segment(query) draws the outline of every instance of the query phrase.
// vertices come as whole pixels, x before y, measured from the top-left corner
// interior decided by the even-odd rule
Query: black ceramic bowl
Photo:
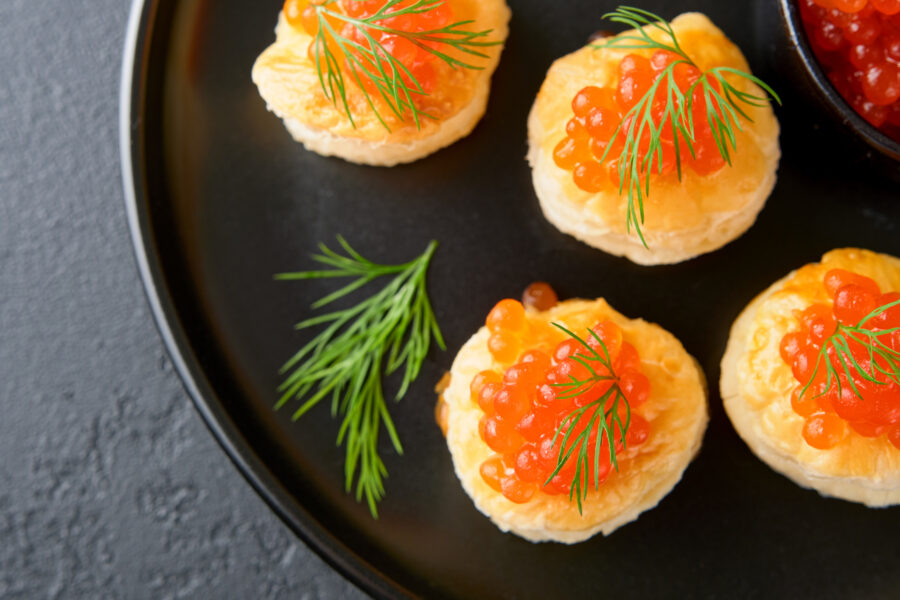
[[[832,85],[815,56],[808,40],[801,18],[797,0],[778,0],[783,27],[787,37],[787,52],[791,55],[778,57],[779,61],[786,59],[790,64],[793,78],[801,78],[806,81],[798,82],[813,95],[835,123],[852,133],[854,138],[879,153],[878,164],[883,169],[892,170],[894,175],[900,175],[900,143],[890,138],[864,120],[840,95]]]

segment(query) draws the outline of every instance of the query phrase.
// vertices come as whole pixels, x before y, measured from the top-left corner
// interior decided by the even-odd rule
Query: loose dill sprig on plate
[[[833,348],[834,354],[854,393],[859,399],[863,398],[854,380],[852,371],[858,373],[861,378],[877,385],[886,385],[892,382],[900,386],[900,352],[884,343],[880,338],[884,336],[889,336],[900,329],[896,327],[875,331],[866,326],[869,321],[893,307],[900,305],[900,299],[878,307],[853,326],[838,323],[835,332],[825,340],[819,351],[813,374],[800,392],[801,398],[812,385],[821,365],[824,364],[827,375],[824,389],[816,397],[824,395],[836,384],[840,394],[842,386],[838,371],[828,354],[828,347]],[[867,348],[869,361],[868,370],[853,354],[849,345],[850,341],[861,344]],[[878,378],[882,375],[886,380]]]
[[[363,258],[339,235],[337,240],[348,256],[341,255],[320,243],[321,254],[311,257],[329,269],[279,274],[274,278],[283,281],[352,277],[354,281],[318,300],[311,307],[318,309],[346,296],[376,279],[387,276],[393,277],[384,288],[354,306],[307,319],[294,326],[300,330],[327,324],[326,328],[296,353],[279,371],[287,377],[278,388],[282,395],[274,408],[279,409],[292,399],[303,402],[293,415],[295,421],[330,395],[332,416],[342,418],[337,438],[338,445],[345,444],[345,487],[349,493],[356,477],[356,501],[365,497],[372,515],[377,518],[376,504],[384,495],[383,479],[388,473],[378,453],[378,440],[382,425],[399,455],[403,450],[384,396],[382,378],[403,368],[402,382],[394,400],[400,400],[417,377],[433,339],[443,351],[446,347],[426,292],[426,273],[438,242],[432,241],[423,254],[410,262],[398,265],[380,265]]]
[[[681,64],[699,69],[681,46],[670,24],[654,13],[636,8],[621,6],[602,18],[636,29],[635,34],[619,35],[593,47],[600,49],[666,50],[680,57],[668,65],[635,106],[628,111],[614,133],[600,161],[605,161],[617,135],[623,135],[625,143],[618,160],[620,195],[627,190],[627,230],[634,228],[643,245],[648,248],[641,226],[644,222],[644,199],[650,195],[650,176],[655,164],[662,173],[662,135],[664,128],[669,127],[672,132],[678,177],[682,177],[680,137],[692,157],[696,157],[693,143],[696,139],[692,107],[695,89],[699,87],[706,104],[706,117],[719,152],[727,164],[731,166],[731,153],[737,149],[735,130],[743,131],[739,117],[753,122],[740,105],[759,107],[767,106],[769,96],[781,105],[781,99],[766,83],[749,73],[729,67],[715,67],[700,73],[699,77],[684,94],[675,83],[674,71]],[[729,82],[726,75],[742,78],[754,83],[764,90],[763,96],[741,91]],[[657,126],[653,117],[653,105],[658,89],[664,81],[667,85],[664,110]],[[642,160],[640,142],[645,132],[649,135],[649,144]],[[662,41],[655,40],[649,33],[654,30],[663,33]],[[622,131],[625,122],[629,127]]]
[[[465,28],[473,24],[472,20],[458,21],[442,27],[425,31],[409,31],[384,24],[387,20],[408,15],[416,15],[429,12],[444,4],[444,0],[418,0],[407,6],[398,6],[409,0],[389,0],[373,15],[357,19],[332,8],[340,0],[326,0],[309,5],[315,9],[318,23],[318,31],[313,42],[316,67],[321,87],[327,99],[341,108],[354,126],[356,126],[347,96],[347,79],[344,70],[349,70],[349,78],[357,84],[369,106],[385,129],[390,130],[364,82],[374,86],[388,108],[399,120],[404,120],[408,110],[418,128],[422,127],[420,117],[434,118],[416,107],[414,97],[428,95],[410,69],[388,51],[372,32],[393,35],[408,41],[454,68],[479,70],[483,68],[448,53],[452,51],[482,59],[490,58],[481,49],[501,43],[484,39],[494,30],[471,31]],[[347,38],[342,32],[343,24],[350,24],[366,43]],[[345,59],[344,64],[331,45],[336,46]],[[360,2],[365,0],[343,0],[353,2]]]
[[[551,324],[582,344],[584,354],[577,353],[569,357],[588,369],[589,375],[586,379],[579,379],[570,374],[570,381],[553,384],[560,392],[556,399],[570,399],[585,393],[601,382],[610,382],[610,388],[597,399],[572,411],[563,419],[553,439],[553,446],[562,437],[556,468],[547,479],[545,486],[559,473],[572,455],[576,454],[576,469],[570,489],[570,501],[575,497],[581,515],[583,501],[587,496],[590,480],[590,441],[594,439],[593,472],[595,489],[599,489],[599,464],[601,447],[605,439],[608,445],[611,466],[618,470],[615,436],[617,427],[624,449],[626,436],[631,420],[631,408],[621,388],[605,343],[593,330],[588,330],[593,339],[598,343],[602,354],[576,334],[560,324]],[[624,424],[618,413],[619,404],[624,402],[626,417]],[[584,421],[588,424],[576,435],[576,428]]]

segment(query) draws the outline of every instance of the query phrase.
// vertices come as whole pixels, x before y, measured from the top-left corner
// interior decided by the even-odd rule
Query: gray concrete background
[[[328,567],[285,528],[243,480],[201,422],[171,366],[151,318],[133,260],[122,197],[118,151],[118,93],[122,47],[129,6],[128,0],[0,0],[0,598],[356,598],[364,595]]]

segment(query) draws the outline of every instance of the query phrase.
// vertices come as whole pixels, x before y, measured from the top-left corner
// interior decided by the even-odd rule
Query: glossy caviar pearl
[[[900,424],[894,426],[889,430],[888,437],[889,441],[897,448],[900,449]]]
[[[801,395],[804,385],[796,385],[792,392],[791,399],[791,405],[794,412],[801,416],[806,417],[810,415],[818,409],[818,404],[815,397],[816,395],[815,388],[811,387],[807,389],[805,393]]]
[[[309,7],[309,0],[286,0],[283,6],[283,13],[288,23],[293,27],[297,29],[302,28],[312,35],[316,32],[317,27],[314,27],[311,33],[308,28],[309,22],[309,17],[304,18],[304,13]],[[312,16],[315,17],[315,12],[313,9]]]
[[[505,421],[518,423],[518,421],[528,413],[532,406],[527,389],[514,385],[505,385],[494,395],[494,411],[496,415]]]
[[[587,86],[578,92],[572,100],[572,110],[576,117],[586,117],[593,107],[602,105],[607,99],[608,91],[595,86]]]
[[[539,386],[544,376],[551,365],[551,359],[549,355],[542,351],[537,349],[532,349],[523,353],[520,358],[520,364],[527,366],[531,366],[541,375],[532,380],[527,381]]]
[[[800,318],[801,325],[808,331],[809,340],[818,347],[829,337],[836,331],[837,323],[832,313],[832,309],[826,305],[822,304],[816,304],[804,310]]]
[[[484,461],[480,467],[480,473],[484,481],[493,489],[498,492],[502,491],[500,481],[504,474],[504,469],[501,457],[494,456]]]
[[[519,362],[507,368],[503,377],[503,383],[507,385],[526,386],[536,386],[542,381],[547,369],[549,366],[549,359],[545,365],[537,356],[540,351],[529,351],[519,356]]]
[[[803,347],[794,357],[791,366],[794,377],[799,381],[807,381],[812,377],[815,372],[818,356],[818,352],[815,348]]]
[[[872,319],[872,324],[882,329],[890,329],[900,327],[900,297],[900,292],[890,292],[879,295],[876,302],[878,306],[891,306]]]
[[[884,61],[885,55],[884,48],[879,45],[856,44],[851,47],[848,52],[848,59],[857,70],[864,71],[876,64]]]
[[[567,338],[557,345],[553,352],[553,358],[556,363],[560,363],[579,352],[584,350],[582,345],[576,340],[569,338]]]
[[[867,402],[863,399],[858,397],[848,382],[845,382],[841,389],[831,400],[831,404],[836,414],[847,421],[857,421],[868,420],[872,414],[872,402]]]
[[[880,41],[886,57],[887,58],[895,62],[900,62],[900,27],[887,30]]]
[[[892,15],[900,13],[900,0],[870,0],[871,5],[879,12],[885,15]]]
[[[658,73],[663,71],[672,63],[680,59],[678,55],[670,51],[664,50],[658,50],[651,56],[650,61],[651,68]]]
[[[499,331],[491,334],[488,343],[488,348],[495,360],[504,364],[511,364],[519,355],[521,348],[518,338],[508,331]]]
[[[620,328],[611,321],[607,320],[598,324],[591,328],[593,334],[587,340],[589,346],[599,352],[602,356],[607,355],[611,361],[615,361],[619,355],[623,341],[623,334]]]
[[[590,135],[587,130],[584,117],[573,117],[566,123],[566,132],[569,137],[578,140],[584,140],[586,141],[590,139]]]
[[[875,424],[867,421],[847,421],[848,425],[851,429],[862,437],[871,438],[876,438],[884,435],[888,428],[887,426]]]
[[[845,13],[856,13],[862,10],[868,2],[868,0],[832,0],[833,5],[836,9]]]
[[[501,454],[506,454],[515,451],[524,441],[520,434],[511,426],[496,416],[485,416],[480,422],[480,435],[487,445],[493,450]]]
[[[530,443],[522,446],[514,455],[514,467],[516,475],[520,481],[528,483],[538,483],[540,476],[540,472],[539,457],[536,446]]]
[[[363,18],[368,17],[376,13],[384,4],[384,0],[341,0],[340,4],[343,12],[349,16],[356,18]]]
[[[650,434],[650,425],[645,419],[637,415],[634,415],[631,420],[626,436],[626,446],[637,446],[646,442]]]
[[[501,490],[504,496],[511,501],[518,504],[522,504],[528,502],[537,490],[537,485],[521,482],[517,477],[507,477],[501,480]]]
[[[793,332],[787,334],[783,337],[779,348],[781,356],[785,363],[792,364],[794,358],[801,349],[804,344],[805,336],[802,332]]]
[[[536,407],[536,408],[521,418],[516,426],[516,431],[522,435],[529,442],[539,442],[544,434],[556,425],[557,412],[548,406]]]
[[[525,307],[540,311],[545,311],[550,309],[557,305],[558,301],[557,294],[550,285],[544,282],[534,282],[527,287],[524,292],[522,302]]]
[[[647,377],[640,372],[630,371],[626,371],[620,378],[620,387],[628,400],[632,409],[640,406],[648,400],[650,393],[650,383]]]
[[[449,3],[445,1],[434,8],[426,12],[419,15],[419,30],[426,31],[442,28],[452,23],[453,17],[453,11]]]
[[[482,390],[486,384],[491,383],[499,384],[502,380],[502,376],[495,371],[490,370],[486,370],[478,373],[473,379],[470,385],[470,392],[472,400],[477,403]]]
[[[576,164],[581,161],[587,159],[590,155],[586,140],[577,140],[570,137],[566,137],[558,143],[553,152],[553,158],[556,165],[565,170],[573,170]]]
[[[725,165],[725,161],[720,152],[713,138],[710,129],[710,133],[698,138],[697,142],[693,145],[695,153],[694,157],[688,156],[687,159],[688,164],[698,175],[709,175],[719,170]],[[704,123],[695,119],[695,123],[699,122]]]
[[[881,106],[887,106],[896,102],[900,96],[900,70],[894,63],[887,61],[873,63],[865,70],[862,82],[863,93],[875,104]]]
[[[620,121],[619,115],[610,108],[598,107],[593,107],[586,116],[585,127],[588,133],[592,138],[604,140],[609,140],[617,128]]]
[[[614,362],[615,370],[620,373],[624,373],[628,371],[639,371],[641,366],[640,358],[638,353],[634,346],[627,342],[623,341],[618,356]]]
[[[589,193],[595,193],[600,191],[604,188],[605,176],[604,170],[601,166],[599,162],[592,160],[586,160],[576,164],[573,172],[575,184],[581,189]]]
[[[846,434],[846,427],[844,421],[836,415],[827,413],[816,413],[808,417],[803,428],[803,437],[809,445],[820,450],[824,450],[832,448],[840,442]]]
[[[477,398],[477,402],[480,408],[487,414],[493,412],[494,408],[494,397],[501,388],[502,386],[500,382],[489,382],[482,386]]]
[[[882,425],[891,425],[900,422],[900,394],[895,386],[881,385],[875,389],[869,388],[863,391],[864,397],[872,400],[870,409],[872,414],[870,421]]]
[[[881,25],[879,20],[875,18],[859,15],[852,15],[846,20],[846,24],[842,31],[845,38],[850,44],[871,44],[877,39],[881,32]]]
[[[520,331],[524,325],[525,319],[525,313],[523,305],[518,301],[511,299],[504,299],[497,303],[488,315],[486,322],[486,326],[490,331],[495,333],[502,330],[511,331]]]
[[[592,138],[590,142],[590,150],[593,157],[599,161],[602,159],[604,164],[611,165],[616,162],[614,158],[620,155],[625,146],[624,135],[617,135],[612,141]]]
[[[838,321],[846,325],[855,325],[877,308],[876,296],[869,291],[856,284],[847,284],[838,289],[834,297],[834,314]]]

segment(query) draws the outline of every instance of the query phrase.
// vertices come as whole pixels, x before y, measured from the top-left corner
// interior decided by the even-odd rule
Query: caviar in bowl
[[[900,1],[890,0],[779,0],[790,43],[815,94],[833,116],[854,133],[856,137],[896,163],[900,161]]]

